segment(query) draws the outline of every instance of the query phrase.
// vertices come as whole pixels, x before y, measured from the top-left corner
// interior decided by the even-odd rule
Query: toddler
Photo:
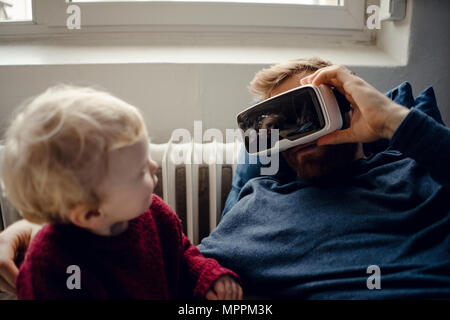
[[[152,193],[157,183],[157,164],[149,157],[147,130],[140,112],[134,107],[107,93],[88,88],[59,86],[49,89],[28,103],[13,120],[6,133],[2,175],[6,195],[26,220],[46,224],[34,237],[19,271],[16,284],[18,299],[175,299],[179,298],[242,299],[242,292],[238,276],[232,271],[222,267],[213,259],[205,258],[183,233],[180,219],[163,200]]]

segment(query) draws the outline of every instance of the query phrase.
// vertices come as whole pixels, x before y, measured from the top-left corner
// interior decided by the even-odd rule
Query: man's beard
[[[289,165],[296,173],[299,178],[303,180],[309,180],[313,181],[319,179],[324,178],[328,175],[338,171],[339,169],[353,161],[357,152],[358,144],[356,143],[346,143],[348,144],[326,145],[318,147],[312,152],[301,155],[296,159],[296,153],[291,150],[288,150],[282,153]]]

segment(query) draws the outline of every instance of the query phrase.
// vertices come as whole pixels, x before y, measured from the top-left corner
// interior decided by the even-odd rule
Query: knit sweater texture
[[[238,280],[238,276],[233,272],[220,266],[216,260],[204,257],[196,247],[192,245],[182,231],[181,221],[168,205],[157,195],[153,195],[153,200],[149,209],[138,217],[130,221],[128,229],[117,236],[100,236],[71,224],[47,225],[35,236],[26,254],[25,259],[20,268],[16,284],[19,299],[154,299],[163,300],[167,299],[196,298],[202,299],[215,281],[223,275],[229,275]],[[74,288],[77,282],[79,276],[80,289]]]

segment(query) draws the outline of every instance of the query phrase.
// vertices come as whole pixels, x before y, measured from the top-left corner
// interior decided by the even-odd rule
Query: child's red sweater
[[[120,235],[108,237],[96,235],[73,225],[46,225],[34,238],[27,252],[17,278],[17,293],[19,299],[170,299],[196,297],[203,298],[215,280],[224,275],[230,275],[238,279],[237,275],[231,271],[220,266],[216,260],[203,257],[199,250],[193,246],[183,233],[180,220],[167,204],[154,194],[152,204],[145,213],[130,221],[128,229]],[[67,285],[68,278],[76,273],[67,268],[73,264],[79,267],[81,278],[81,289],[69,289]],[[69,282],[74,283],[72,277]]]

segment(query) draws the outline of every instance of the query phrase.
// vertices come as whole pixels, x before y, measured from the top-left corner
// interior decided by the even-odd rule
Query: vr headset
[[[246,152],[254,155],[270,153],[276,151],[280,152],[292,147],[312,142],[329,133],[343,128],[345,120],[344,114],[350,110],[350,104],[346,99],[337,89],[324,85],[317,86],[305,85],[280,94],[256,104],[248,108],[237,115],[238,126],[242,130]]]

